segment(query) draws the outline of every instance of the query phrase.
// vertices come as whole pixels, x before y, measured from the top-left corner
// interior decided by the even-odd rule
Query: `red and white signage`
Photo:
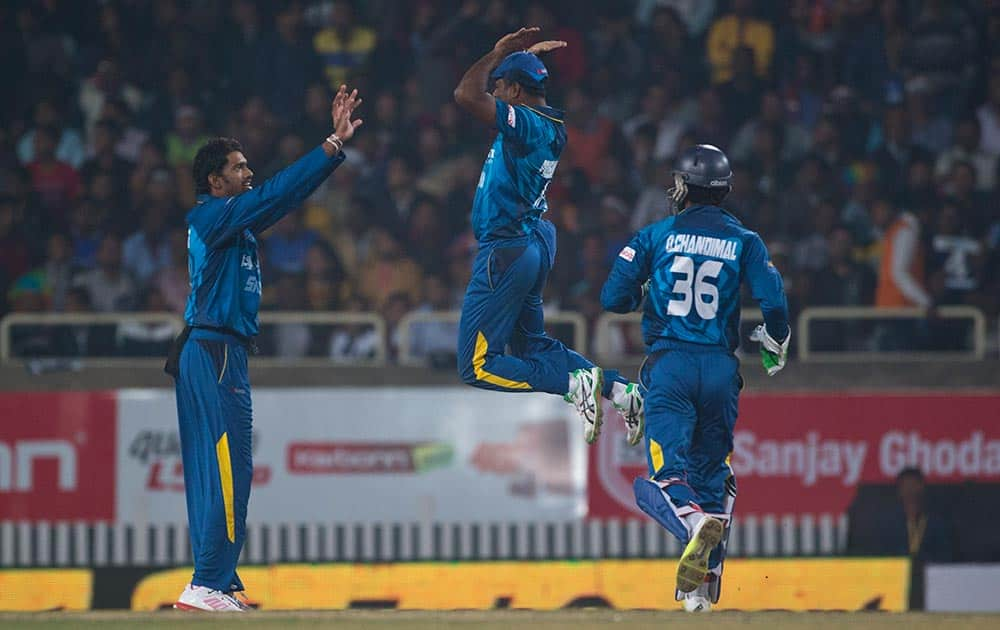
[[[259,389],[254,391],[253,457],[255,467],[248,518],[249,523],[367,522],[548,520],[569,520],[585,512],[585,451],[573,409],[556,396],[513,396],[455,387],[447,388],[383,388]],[[117,505],[120,519],[127,522],[184,522],[185,516],[184,482],[173,391],[164,390],[120,390],[119,413]]]
[[[891,483],[903,467],[920,467],[930,483],[955,483],[968,480],[1000,482],[1000,395],[903,395],[895,394],[833,395],[810,394],[796,395],[753,394],[742,396],[731,462],[738,484],[737,510],[742,514],[844,513],[860,483]],[[630,483],[635,476],[648,474],[643,447],[629,448],[624,441],[622,429],[612,422],[598,445],[590,451],[590,471],[588,481],[588,514],[593,517],[621,517],[641,514],[634,505]]]
[[[647,474],[645,448],[627,446],[621,421],[609,407],[602,438],[591,448],[583,443],[577,414],[556,396],[517,396],[455,388],[386,388],[262,389],[254,393],[254,480],[249,518],[251,522],[340,522],[572,520],[586,513],[595,518],[643,517],[634,505],[631,483],[635,476]],[[905,466],[921,467],[931,483],[1000,482],[1000,395],[901,395],[748,394],[741,398],[732,463],[738,482],[737,510],[742,514],[835,514],[845,512],[861,483],[890,483]],[[113,392],[0,393],[0,521],[58,521],[181,522],[185,521],[184,480],[172,390],[124,390]]]
[[[114,507],[116,447],[115,396],[113,392],[60,392],[56,393],[0,393],[0,520],[25,521],[83,520],[87,521],[114,520]]]

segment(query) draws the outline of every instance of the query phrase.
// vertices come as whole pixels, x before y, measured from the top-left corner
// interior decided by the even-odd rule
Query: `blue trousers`
[[[643,367],[640,379],[645,388],[645,399],[647,461],[651,478],[658,480],[674,479],[680,482],[667,487],[667,492],[677,507],[687,505],[689,501],[696,502],[705,512],[720,513],[724,511],[727,479],[733,476],[728,460],[733,447],[733,433],[737,417],[738,397],[741,386],[737,359],[731,354],[715,349],[702,349],[692,344],[683,344],[686,349],[673,349],[652,354]]]
[[[195,569],[191,583],[226,592],[244,590],[235,569],[246,535],[246,519],[252,476],[252,452],[251,437],[252,413],[246,349],[235,337],[211,331],[194,329],[180,355],[180,374],[176,382],[176,392],[189,527]]]
[[[463,301],[458,344],[458,371],[464,383],[485,389],[513,392],[539,391],[562,395],[567,394],[570,371],[593,367],[593,363],[545,333],[542,303],[542,293],[555,256],[555,227],[542,219],[530,235],[482,244],[474,262],[470,281]],[[615,370],[605,370],[605,397],[609,394],[614,381],[627,382]]]

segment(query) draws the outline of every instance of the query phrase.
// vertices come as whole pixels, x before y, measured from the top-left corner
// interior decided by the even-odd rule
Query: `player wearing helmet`
[[[736,357],[740,311],[740,285],[745,279],[762,308],[765,324],[756,329],[750,339],[761,341],[763,362],[770,376],[784,366],[790,336],[786,299],[781,278],[760,237],[719,206],[731,189],[732,172],[727,156],[714,145],[698,145],[685,150],[676,161],[669,198],[674,210],[668,217],[641,230],[618,255],[601,295],[603,308],[620,314],[642,308],[642,327],[648,355],[640,374],[646,413],[646,449],[649,478],[636,478],[634,488],[637,505],[686,545],[677,568],[677,597],[688,610],[707,610],[719,599],[726,535],[736,494],[736,481],[727,459],[732,449],[738,397],[742,384]]]

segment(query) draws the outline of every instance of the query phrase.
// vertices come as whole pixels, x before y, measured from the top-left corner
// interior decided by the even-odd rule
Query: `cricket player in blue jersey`
[[[344,161],[343,143],[351,138],[362,121],[350,119],[361,100],[342,85],[331,104],[332,133],[322,144],[256,188],[251,186],[253,174],[238,142],[230,138],[213,138],[197,152],[193,166],[198,203],[187,213],[190,287],[185,316],[186,328],[175,343],[165,369],[176,378],[176,395],[194,575],[174,606],[179,609],[230,612],[245,611],[245,605],[233,595],[245,589],[235,569],[245,538],[245,526],[252,475],[251,446],[252,409],[246,357],[258,332],[258,309],[262,287],[256,240],[261,233],[297,207]]]
[[[458,345],[458,371],[465,383],[481,388],[511,392],[546,392],[560,395],[575,406],[584,421],[584,437],[589,444],[598,437],[603,419],[602,396],[611,400],[626,422],[628,440],[637,444],[642,434],[642,400],[638,387],[611,370],[603,370],[544,332],[542,293],[556,254],[555,226],[540,217],[548,208],[545,194],[567,141],[563,112],[547,105],[545,95],[548,71],[537,55],[567,45],[561,41],[542,41],[528,47],[540,29],[523,28],[500,39],[491,51],[469,68],[454,92],[456,103],[499,132],[488,153],[473,202],[472,227],[479,246],[462,308]],[[486,91],[488,79],[495,82],[491,93]]]
[[[726,535],[736,495],[735,477],[728,463],[742,382],[734,352],[739,344],[740,284],[745,280],[762,309],[764,322],[750,337],[761,344],[761,355],[769,376],[784,367],[790,336],[787,306],[782,280],[758,234],[746,228],[733,216],[718,206],[731,189],[732,172],[725,153],[711,145],[698,145],[684,151],[677,160],[670,197],[678,212],[641,230],[618,255],[601,294],[603,308],[622,314],[643,308],[642,326],[648,357],[639,373],[645,399],[647,460],[650,478],[636,478],[634,488],[637,505],[686,545],[677,568],[677,597],[689,611],[707,611],[720,595]]]

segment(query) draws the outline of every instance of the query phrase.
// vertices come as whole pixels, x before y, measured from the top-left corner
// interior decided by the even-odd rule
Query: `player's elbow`
[[[617,294],[605,286],[601,293],[600,300],[602,308],[606,311],[617,313],[627,313],[631,311],[629,301],[622,296]]]
[[[472,95],[462,85],[458,85],[453,92],[454,101],[461,107],[468,109],[473,101]]]

